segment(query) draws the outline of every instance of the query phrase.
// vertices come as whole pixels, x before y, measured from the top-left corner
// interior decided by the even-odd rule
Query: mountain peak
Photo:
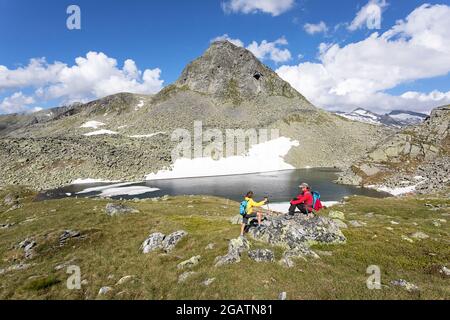
[[[275,72],[261,62],[248,50],[242,47],[237,46],[228,41],[217,41],[212,43],[203,55],[189,64],[183,71],[180,77],[174,85],[179,88],[187,89],[212,96],[223,101],[231,101],[232,103],[239,104],[244,101],[253,99],[259,96],[282,96],[292,98],[302,96],[286,82],[279,77]]]

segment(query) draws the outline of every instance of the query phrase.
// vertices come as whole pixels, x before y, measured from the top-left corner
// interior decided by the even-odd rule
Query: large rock
[[[286,268],[291,268],[295,266],[295,259],[301,259],[307,262],[307,258],[320,259],[320,256],[310,249],[308,245],[304,244],[296,247],[292,249],[288,250],[283,253],[283,256],[279,263],[283,266],[288,267]]]
[[[145,240],[141,246],[141,249],[145,255],[146,254],[154,251],[160,249],[164,250],[167,253],[171,252],[182,238],[183,238],[189,234],[185,231],[181,230],[166,236],[161,233],[153,233]]]
[[[215,260],[215,266],[218,267],[225,265],[237,263],[241,262],[241,254],[246,251],[250,249],[250,244],[248,240],[244,237],[240,237],[235,239],[230,240],[228,248],[228,252],[226,255],[217,257]]]
[[[251,229],[249,233],[253,239],[267,243],[274,246],[280,246],[287,249],[291,249],[308,244],[320,243],[325,244],[338,244],[345,243],[346,239],[335,222],[328,218],[316,216],[310,219],[300,216],[293,217],[285,216],[278,216],[264,221],[262,227],[257,229]]]
[[[111,216],[115,216],[128,214],[133,213],[139,213],[139,211],[133,208],[126,206],[122,204],[109,203],[108,205],[107,203],[105,210],[107,215]]]
[[[332,211],[329,213],[329,217],[333,219],[345,220],[345,214],[343,212],[337,211]]]

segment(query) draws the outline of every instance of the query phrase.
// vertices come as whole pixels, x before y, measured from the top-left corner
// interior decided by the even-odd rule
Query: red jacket
[[[305,204],[305,205],[308,209],[308,210],[312,211],[313,202],[313,198],[311,192],[306,192],[303,194],[298,195],[297,200],[292,200],[291,203],[292,205],[296,205]]]

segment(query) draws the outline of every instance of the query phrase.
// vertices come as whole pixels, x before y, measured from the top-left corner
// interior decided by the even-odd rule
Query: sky
[[[380,113],[399,109],[429,113],[433,108],[450,103],[450,0],[431,1],[405,0],[164,0],[0,0],[0,114],[31,112],[74,102],[86,102],[120,92],[153,94],[175,81],[188,63],[202,54],[214,40],[225,39],[247,48],[317,106],[332,111],[350,111],[359,107]]]

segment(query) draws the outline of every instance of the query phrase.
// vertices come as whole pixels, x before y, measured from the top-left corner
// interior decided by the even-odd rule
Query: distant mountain
[[[336,112],[338,115],[353,121],[357,121],[370,124],[377,125],[383,125],[393,127],[403,127],[422,123],[429,115],[409,111],[397,110],[393,111],[388,114],[382,115],[366,110],[362,108],[358,108],[353,111],[348,113],[344,112]]]

